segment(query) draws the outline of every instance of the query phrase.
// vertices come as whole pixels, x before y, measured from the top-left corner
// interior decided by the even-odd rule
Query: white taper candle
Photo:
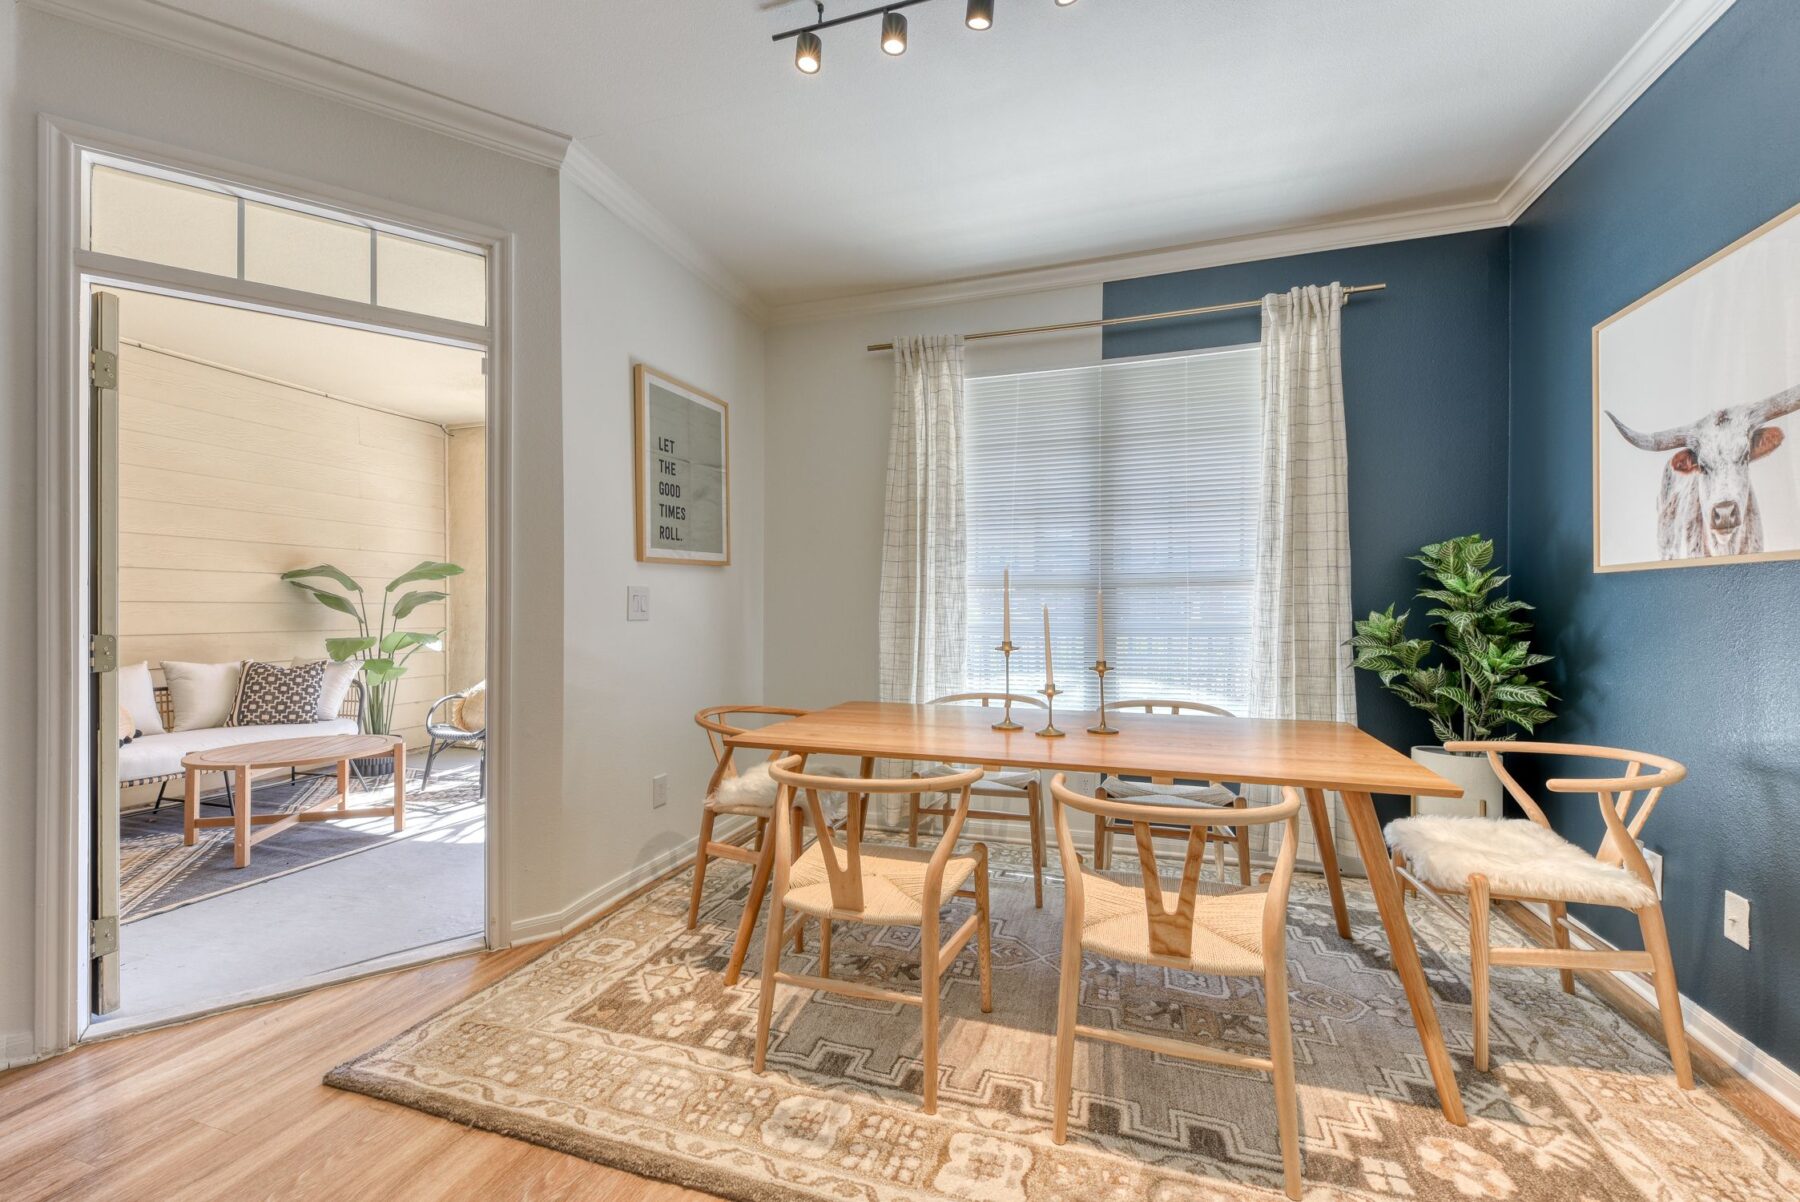
[[[1003,643],[1010,644],[1010,571],[1009,567],[1003,570]]]
[[[1054,678],[1051,643],[1051,634],[1050,619],[1047,604],[1043,608],[1044,634],[1046,669],[1046,691],[1054,687]]]

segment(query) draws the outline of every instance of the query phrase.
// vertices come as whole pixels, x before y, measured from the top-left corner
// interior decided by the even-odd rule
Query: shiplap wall
[[[283,571],[326,561],[356,577],[375,605],[387,580],[423,560],[447,557],[446,437],[440,427],[128,344],[121,351],[120,526],[120,662],[263,660],[324,659],[323,639],[356,632],[351,618],[329,611],[278,578]],[[400,684],[395,729],[413,746],[424,746],[423,722],[428,705],[445,691],[444,655],[420,651]],[[444,630],[450,617],[442,602],[416,610],[402,625],[409,630]]]

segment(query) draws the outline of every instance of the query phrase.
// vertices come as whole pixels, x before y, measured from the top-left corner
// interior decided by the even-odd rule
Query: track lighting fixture
[[[884,52],[892,56],[902,55],[907,49],[907,25],[906,18],[898,12],[888,11],[883,15],[881,38],[881,47]]]
[[[901,11],[929,0],[891,0],[879,6],[828,19],[825,15],[825,0],[814,0],[818,18],[814,23],[773,35],[775,41],[795,39],[795,65],[800,72],[810,75],[819,73],[822,66],[822,41],[819,35],[825,29],[876,17],[881,19],[880,48],[890,57],[904,54],[908,45],[908,23]],[[992,28],[996,0],[966,0],[965,24],[971,29],[980,31]],[[1077,0],[1054,0],[1056,7],[1068,7]]]
[[[800,33],[796,39],[795,65],[804,74],[817,74],[822,66],[822,43],[817,33],[808,30]]]

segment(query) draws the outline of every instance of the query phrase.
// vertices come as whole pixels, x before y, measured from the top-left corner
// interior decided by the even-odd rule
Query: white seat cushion
[[[189,753],[239,744],[279,739],[357,733],[357,721],[339,717],[330,721],[313,723],[209,728],[148,735],[120,748],[118,759],[119,780],[130,781],[182,774],[181,758]]]
[[[1396,820],[1385,828],[1388,845],[1402,853],[1409,871],[1423,883],[1439,888],[1463,891],[1471,874],[1486,875],[1493,894],[1522,898],[1602,904],[1637,909],[1657,901],[1654,889],[1623,867],[1605,864],[1548,828],[1530,820],[1426,815]]]
[[[1161,804],[1195,806],[1228,807],[1236,804],[1237,795],[1225,787],[1216,785],[1163,785],[1110,777],[1103,780],[1102,787],[1106,794],[1116,799],[1129,799]]]

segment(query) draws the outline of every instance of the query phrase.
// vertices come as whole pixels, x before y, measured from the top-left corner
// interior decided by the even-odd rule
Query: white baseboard
[[[1747,1081],[1794,1114],[1800,1117],[1800,1074],[1763,1050],[1683,994],[1681,998],[1684,1025],[1689,1040],[1723,1061]],[[1654,1009],[1657,1004],[1653,985],[1644,975],[1633,972],[1614,973],[1624,986],[1640,997]],[[1596,946],[1606,950],[1619,950],[1617,946],[1577,919],[1570,918],[1568,925]],[[1548,924],[1548,908],[1532,902],[1526,907]]]
[[[614,903],[648,883],[692,861],[698,846],[696,835],[584,894],[559,911],[519,920],[511,925],[509,941],[512,945],[525,944],[559,937],[575,929]],[[745,819],[733,828],[721,826],[715,830],[715,841],[730,842],[754,829],[751,820]]]
[[[37,1048],[34,1033],[30,1030],[0,1033],[0,1070],[18,1067],[35,1062],[42,1057]]]

